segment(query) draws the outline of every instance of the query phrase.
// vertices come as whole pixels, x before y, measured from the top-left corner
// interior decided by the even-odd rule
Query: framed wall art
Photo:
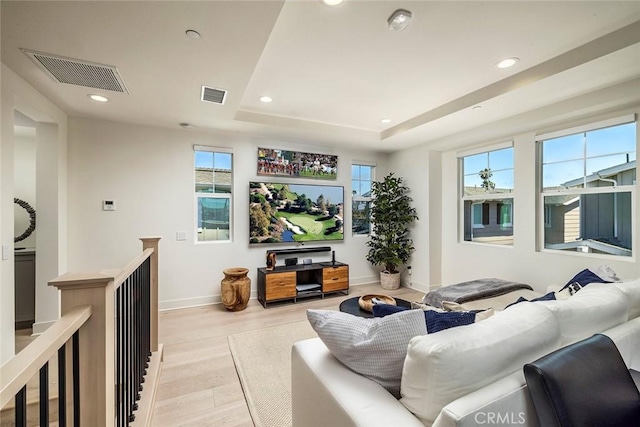
[[[257,174],[271,176],[296,177],[315,179],[333,180],[337,179],[337,173],[338,155],[333,155],[301,152],[266,148],[258,148]]]

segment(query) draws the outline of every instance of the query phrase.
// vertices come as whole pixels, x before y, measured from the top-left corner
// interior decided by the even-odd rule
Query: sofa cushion
[[[427,425],[431,425],[443,407],[461,397],[521,369],[524,364],[532,361],[558,348],[560,339],[559,327],[553,313],[539,303],[522,303],[500,312],[481,322],[471,325],[453,328],[435,334],[416,337],[410,341],[402,374],[401,401],[406,407]]]
[[[400,384],[403,364],[410,339],[418,335],[423,335],[427,333],[424,314],[421,310],[409,310],[389,316],[378,318],[364,318],[341,312],[325,310],[307,310],[307,318],[320,338],[335,357],[352,370],[380,384],[397,398],[400,394]]]
[[[610,286],[614,286],[621,290],[626,296],[628,300],[629,305],[629,309],[628,320],[633,319],[640,316],[640,278],[635,280],[614,283]]]
[[[592,335],[625,322],[628,317],[628,300],[624,293],[613,284],[592,283],[567,299],[555,301],[543,301],[536,303],[551,309],[556,316],[560,326],[562,345],[566,345],[588,337]]]

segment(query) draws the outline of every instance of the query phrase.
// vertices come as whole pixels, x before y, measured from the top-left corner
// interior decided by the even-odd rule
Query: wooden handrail
[[[147,248],[139,255],[133,259],[124,267],[117,274],[114,279],[114,290],[118,289],[119,286],[143,263],[154,253],[154,248]]]
[[[57,352],[90,317],[92,313],[92,306],[79,306],[69,311],[19,353],[0,368],[0,407],[4,407],[40,369],[44,364],[54,356]]]

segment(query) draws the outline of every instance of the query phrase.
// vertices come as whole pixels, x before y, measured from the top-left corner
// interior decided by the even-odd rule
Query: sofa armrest
[[[378,384],[350,370],[333,356],[319,338],[295,342],[292,348],[292,424],[297,427],[315,427],[338,426],[345,427],[358,426],[369,427],[397,425],[409,427],[423,427],[425,426],[395,398]]]
[[[538,427],[538,420],[526,384],[522,370],[514,373],[450,403],[444,407],[434,422],[432,427],[476,427],[480,425],[513,425]]]

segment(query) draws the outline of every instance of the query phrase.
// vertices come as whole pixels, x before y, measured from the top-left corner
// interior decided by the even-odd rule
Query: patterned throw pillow
[[[335,357],[352,370],[378,383],[398,399],[400,395],[400,385],[403,366],[408,344],[413,337],[427,333],[423,312],[419,310],[410,310],[391,316],[379,318],[364,318],[341,312],[325,310],[307,310],[307,315],[309,322],[320,338]]]
[[[444,312],[442,313],[430,310],[423,311],[428,334],[432,334],[452,327],[468,325],[474,323],[476,319],[476,313],[472,312]],[[375,317],[383,317],[392,314],[408,310],[408,308],[399,307],[394,305],[382,304],[373,305],[373,313]]]

